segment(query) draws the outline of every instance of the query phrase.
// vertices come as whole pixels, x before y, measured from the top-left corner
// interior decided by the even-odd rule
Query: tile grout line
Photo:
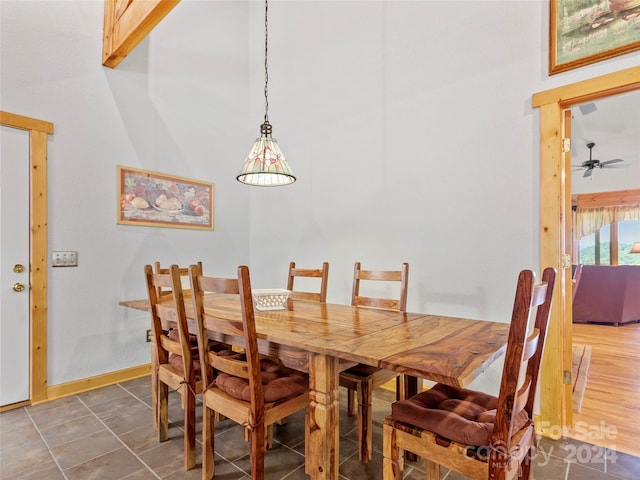
[[[139,462],[153,474],[156,478],[161,479],[149,465],[145,462],[127,445],[123,442],[117,434],[106,425],[102,419],[95,414],[95,413],[81,398],[77,397],[78,399],[104,427],[108,431],[121,443],[123,447],[127,449]],[[122,387],[127,393],[140,401],[141,400]],[[95,458],[105,455],[106,454],[102,454]],[[145,405],[144,402],[140,402]]]
[[[214,452],[214,455],[217,455],[226,462],[238,469],[242,474],[246,476],[251,474],[240,467],[235,463],[224,456],[217,452]],[[121,388],[129,394],[138,400],[150,409],[152,408],[148,405],[138,397],[130,392],[128,389],[120,384],[116,384]],[[178,425],[175,425],[175,429],[176,428],[184,433],[184,429]],[[196,441],[201,447],[202,441],[196,437]],[[171,424],[173,423],[169,418],[168,423]],[[157,474],[152,470],[155,476],[159,478]],[[238,458],[245,458],[242,456]],[[136,454],[137,459],[138,458]]]
[[[22,407],[29,418],[32,424],[40,436],[50,455],[53,461],[56,465],[65,480],[69,480],[65,473],[51,449],[48,443],[44,437],[40,429],[35,422],[32,416],[26,407]]]
[[[303,440],[297,444],[293,446],[289,446],[284,444],[276,439],[273,440],[282,447],[303,458],[305,458],[304,454],[301,453],[294,449],[296,446],[303,442]],[[250,477],[250,472],[247,472],[233,461],[230,460],[219,453],[215,451],[215,454],[228,463],[232,465],[245,475],[249,475]],[[150,408],[147,404],[134,394],[132,393],[125,387],[120,384],[116,384],[121,388],[129,394],[138,400],[146,406]],[[296,468],[286,474],[281,480],[283,480],[291,475],[305,465]],[[175,427],[180,430],[184,432],[183,428],[177,425]],[[202,444],[200,439],[196,438],[197,443]],[[243,458],[246,456],[244,455],[238,458]],[[171,423],[171,420],[168,421]]]

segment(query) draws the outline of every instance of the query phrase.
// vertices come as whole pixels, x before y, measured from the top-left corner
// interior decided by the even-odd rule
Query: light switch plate
[[[78,251],[55,251],[51,253],[52,257],[51,261],[53,267],[71,267],[78,266]]]

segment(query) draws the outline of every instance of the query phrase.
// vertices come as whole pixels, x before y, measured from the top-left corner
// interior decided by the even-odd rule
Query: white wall
[[[144,41],[115,71],[101,66],[103,1],[1,2],[2,110],[52,121],[56,130],[49,143],[49,250],[78,250],[79,268],[49,268],[48,341],[49,385],[53,385],[149,362],[149,344],[145,342],[145,330],[150,327],[148,315],[118,307],[120,299],[144,297],[143,266],[156,260],[186,264],[200,259],[212,274],[234,274],[237,264],[249,262],[248,192],[234,180],[239,161],[248,152],[254,132],[249,126],[248,77],[248,4],[232,2],[182,2],[158,28],[157,39]],[[215,232],[117,225],[116,164],[207,180],[216,184]]]
[[[80,267],[49,270],[49,383],[53,385],[148,362],[148,346],[143,341],[148,318],[116,306],[119,299],[143,297],[142,265],[154,261],[186,263],[201,258],[207,273],[233,275],[238,264],[250,263],[255,288],[284,286],[287,264],[293,259],[301,266],[330,262],[329,301],[348,302],[354,260],[372,268],[394,268],[404,261],[411,262],[409,309],[508,322],[518,270],[538,267],[538,222],[539,118],[530,101],[533,93],[638,64],[638,53],[548,78],[547,71],[547,1],[469,2],[271,1],[270,6],[269,83],[270,119],[278,140],[299,180],[282,189],[255,189],[238,184],[234,178],[256,135],[263,116],[263,2],[183,0],[115,71],[100,66],[103,2],[23,2],[3,0],[1,4],[1,109],[54,122],[49,155],[49,250],[79,250]],[[116,225],[116,164],[155,170],[216,182],[216,231],[208,232]],[[478,383],[490,390],[498,367]]]

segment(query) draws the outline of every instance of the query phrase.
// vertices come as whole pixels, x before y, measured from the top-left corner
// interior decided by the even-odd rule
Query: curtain
[[[640,221],[640,204],[634,205],[613,206],[605,207],[577,207],[574,216],[574,231],[578,240],[586,236],[594,233],[604,226],[614,222],[629,221]]]

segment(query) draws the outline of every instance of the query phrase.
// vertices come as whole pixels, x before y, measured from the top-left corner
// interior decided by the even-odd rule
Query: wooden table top
[[[417,313],[410,313],[289,299],[285,310],[254,311],[258,338],[269,343],[340,358],[341,360],[367,364],[458,387],[464,387],[477,377],[497,358],[505,351],[509,327],[508,323],[495,322]],[[213,295],[205,296],[205,308],[209,314],[240,320],[239,295]],[[145,300],[120,301],[121,306],[145,311],[149,311],[149,302]],[[193,318],[192,301],[186,301],[187,317]]]

